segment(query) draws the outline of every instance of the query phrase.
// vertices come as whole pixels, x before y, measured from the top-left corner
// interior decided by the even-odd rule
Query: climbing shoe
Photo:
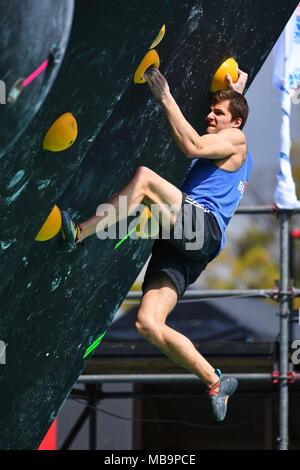
[[[218,421],[223,421],[226,415],[227,409],[227,404],[229,397],[233,395],[236,390],[238,385],[238,381],[233,377],[222,377],[220,370],[216,370],[216,373],[220,376],[219,380],[208,390],[209,397],[211,404],[214,418]]]
[[[63,242],[63,247],[65,252],[70,252],[74,251],[77,245],[76,246],[80,233],[81,229],[80,226],[73,222],[69,215],[66,211],[61,211],[62,220],[61,233],[61,238]]]

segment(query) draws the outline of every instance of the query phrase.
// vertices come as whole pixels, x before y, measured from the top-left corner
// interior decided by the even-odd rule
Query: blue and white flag
[[[280,96],[282,114],[281,131],[280,156],[280,170],[277,176],[277,185],[274,195],[275,203],[279,208],[290,209],[300,208],[300,201],[297,200],[295,184],[293,179],[290,159],[291,139],[290,123],[291,105],[292,100],[296,104],[298,93],[300,99],[300,93],[297,89],[300,83],[300,2],[274,47],[274,64],[273,85],[278,89]]]

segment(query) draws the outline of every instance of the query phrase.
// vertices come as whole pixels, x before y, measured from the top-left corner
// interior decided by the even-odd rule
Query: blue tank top
[[[230,220],[240,203],[248,182],[251,170],[253,164],[251,156],[248,150],[247,156],[241,168],[233,172],[221,169],[216,166],[211,159],[201,158],[197,158],[192,161],[182,185],[181,190],[186,193],[194,200],[201,204],[213,213],[220,227],[222,238],[220,249],[216,256],[220,253],[224,246],[226,241],[225,232]]]

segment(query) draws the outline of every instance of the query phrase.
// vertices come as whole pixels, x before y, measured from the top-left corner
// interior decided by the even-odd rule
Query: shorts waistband
[[[202,208],[206,213],[210,213],[211,211],[207,209],[202,205],[204,204],[201,204],[191,198],[190,196],[186,195],[185,198],[185,202],[189,203]]]

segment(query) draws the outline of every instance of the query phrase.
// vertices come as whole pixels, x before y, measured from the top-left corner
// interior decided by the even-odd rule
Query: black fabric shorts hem
[[[178,293],[178,300],[181,299],[189,285],[194,283],[198,278],[209,262],[215,257],[219,250],[222,237],[221,231],[217,221],[212,213],[205,210],[203,206],[194,202],[184,193],[182,193],[182,199],[181,216],[178,217],[174,228],[169,239],[162,238],[162,233],[160,233],[160,238],[155,241],[152,250],[152,255],[147,268],[142,286],[142,291],[144,292],[149,278],[151,274],[162,272],[166,273],[175,285]],[[174,239],[174,234],[181,228],[179,224],[184,224],[187,218],[193,229],[198,228],[203,229],[203,243],[200,249],[192,250],[186,250],[186,241],[191,242],[185,238],[184,228],[182,232],[183,235],[181,239]]]

